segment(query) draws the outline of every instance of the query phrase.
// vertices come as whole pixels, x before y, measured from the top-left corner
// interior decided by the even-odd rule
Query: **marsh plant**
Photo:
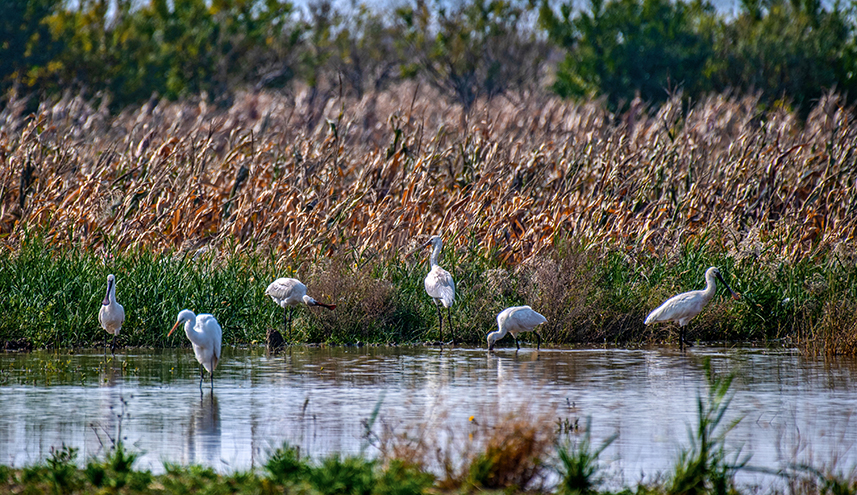
[[[710,358],[706,358],[704,365],[708,382],[707,396],[697,396],[697,423],[694,427],[688,426],[689,446],[681,451],[673,474],[667,485],[666,490],[668,494],[709,494],[724,495],[737,492],[734,485],[734,474],[746,465],[750,456],[740,457],[740,452],[736,453],[732,462],[728,461],[725,443],[727,434],[738,424],[740,418],[724,424],[724,417],[734,394],[730,389],[734,374],[721,377],[716,375],[711,366]]]
[[[560,476],[560,482],[557,488],[558,495],[587,495],[596,493],[603,480],[599,458],[602,452],[614,442],[619,435],[615,434],[607,438],[595,449],[592,445],[590,435],[591,418],[588,417],[580,439],[575,442],[570,435],[566,435],[557,445],[557,455],[558,461],[557,470]]]

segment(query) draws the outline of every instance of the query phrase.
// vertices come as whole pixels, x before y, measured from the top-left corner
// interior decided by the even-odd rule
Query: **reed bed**
[[[157,99],[114,116],[74,96],[42,105],[36,114],[22,115],[23,103],[10,102],[0,115],[0,235],[7,253],[15,253],[36,236],[50,248],[95,253],[110,259],[143,252],[191,258],[210,252],[215,260],[239,254],[266,260],[271,273],[315,273],[318,282],[353,298],[355,316],[358,290],[345,289],[341,282],[357,273],[366,283],[372,313],[409,321],[431,318],[431,307],[411,300],[400,283],[419,289],[413,265],[423,257],[407,257],[418,242],[437,232],[445,237],[447,258],[461,286],[472,338],[490,325],[496,300],[529,303],[551,313],[546,331],[556,341],[625,341],[646,331],[639,322],[648,309],[673,292],[701,286],[703,264],[719,264],[748,297],[738,309],[714,308],[700,326],[703,337],[750,339],[790,338],[797,342],[822,342],[823,330],[845,325],[854,334],[854,319],[826,318],[836,306],[857,300],[854,242],[857,225],[854,112],[834,93],[820,100],[805,122],[784,109],[760,112],[757,98],[718,95],[687,105],[678,96],[656,109],[634,104],[626,114],[611,115],[599,101],[575,103],[540,94],[481,102],[468,117],[426,87],[410,83],[356,100],[334,94],[312,99],[305,90],[291,94],[243,93],[228,107],[214,107],[204,99],[173,102]],[[345,320],[331,313],[319,329],[320,340]],[[855,346],[823,346],[822,352],[839,352]],[[318,270],[328,262],[336,277]],[[601,301],[608,307],[584,310]]]

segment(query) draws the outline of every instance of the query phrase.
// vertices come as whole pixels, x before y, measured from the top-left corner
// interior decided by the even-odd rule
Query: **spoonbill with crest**
[[[507,333],[511,334],[515,340],[517,351],[520,347],[516,334],[532,331],[538,338],[537,350],[540,350],[540,344],[541,338],[538,332],[534,331],[535,327],[547,321],[545,317],[528,306],[508,307],[498,314],[497,318],[498,330],[488,334],[487,339],[489,351],[492,351],[496,342],[503,338]]]
[[[269,296],[279,305],[284,309],[284,331],[288,331],[289,340],[291,341],[292,315],[295,306],[302,304],[309,306],[320,306],[332,311],[336,308],[336,304],[327,304],[319,302],[307,294],[307,287],[297,279],[293,278],[279,278],[274,281],[266,288],[265,295]]]
[[[108,333],[113,335],[111,346],[111,353],[114,352],[117,337],[125,320],[125,314],[123,306],[116,300],[116,289],[115,276],[110,273],[107,278],[107,289],[98,316],[98,320],[102,328]]]
[[[655,323],[672,321],[678,323],[680,330],[679,341],[681,350],[684,346],[684,328],[691,319],[700,313],[716,293],[716,280],[720,281],[729,291],[735,300],[740,300],[740,296],[733,291],[723,278],[717,267],[709,267],[705,273],[706,286],[704,290],[697,290],[683,293],[673,296],[651,312],[645,319],[645,324],[649,325]]]

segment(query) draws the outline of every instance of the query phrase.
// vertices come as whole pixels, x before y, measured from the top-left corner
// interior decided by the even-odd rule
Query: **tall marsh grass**
[[[669,295],[701,286],[705,267],[717,264],[745,299],[740,303],[715,301],[687,330],[690,340],[789,340],[812,352],[853,353],[856,327],[843,308],[857,304],[854,239],[857,232],[857,176],[853,160],[857,134],[853,112],[834,93],[822,99],[804,122],[784,110],[760,111],[757,99],[715,95],[685,108],[678,99],[623,115],[610,114],[600,102],[574,103],[537,95],[514,102],[498,99],[478,105],[467,119],[427,88],[406,84],[356,100],[333,95],[309,101],[297,94],[246,93],[225,109],[203,100],[157,101],[114,115],[72,96],[26,115],[12,104],[0,111],[0,229],[4,306],[16,318],[1,331],[8,340],[22,333],[39,346],[94,343],[91,315],[106,272],[116,272],[120,297],[131,303],[126,328],[133,344],[162,345],[157,330],[184,307],[216,314],[230,342],[259,342],[279,318],[258,289],[277,276],[297,274],[342,306],[324,315],[303,311],[300,340],[394,342],[432,340],[435,316],[421,290],[425,256],[405,256],[424,237],[439,232],[445,237],[444,266],[452,272],[460,289],[452,318],[458,335],[470,342],[481,341],[503,305],[527,303],[549,317],[544,336],[552,342],[672,340],[670,328],[645,329],[640,323],[647,312]],[[307,115],[320,113],[327,117],[309,128]]]

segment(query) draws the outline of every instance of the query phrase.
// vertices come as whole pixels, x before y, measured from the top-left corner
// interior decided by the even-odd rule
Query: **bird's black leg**
[[[290,346],[292,342],[292,325],[293,313],[294,309],[292,306],[289,310],[288,329],[289,341]]]
[[[204,378],[204,368],[201,363],[200,366],[200,380],[199,385],[200,391],[202,394],[202,386]]]
[[[284,335],[288,336],[289,322],[289,317],[288,319],[289,314],[289,310],[285,306],[283,307],[284,313],[284,320],[283,318],[284,326]]]
[[[447,316],[447,323],[452,335],[452,344],[454,345],[456,344],[456,340],[454,328],[451,321],[451,307],[448,307]]]
[[[516,346],[516,350],[518,350],[520,349],[519,342],[516,336],[514,334],[513,337],[515,340]]]
[[[213,372],[215,365],[214,367],[214,362],[212,359],[212,370],[210,374],[211,375],[210,378],[211,391],[213,392],[213,382],[214,384]]]
[[[683,352],[684,350],[684,328],[682,327],[680,327],[680,336],[679,334],[680,342],[680,351]]]
[[[535,332],[534,332],[536,335],[538,340],[537,349],[538,350],[540,350],[540,346],[541,338],[539,333]]]
[[[113,355],[115,350],[116,336],[114,333],[111,345],[111,354]]]
[[[443,344],[443,322],[442,313],[440,307],[440,305],[435,300],[436,307],[438,314],[439,327],[440,337],[441,347]]]

